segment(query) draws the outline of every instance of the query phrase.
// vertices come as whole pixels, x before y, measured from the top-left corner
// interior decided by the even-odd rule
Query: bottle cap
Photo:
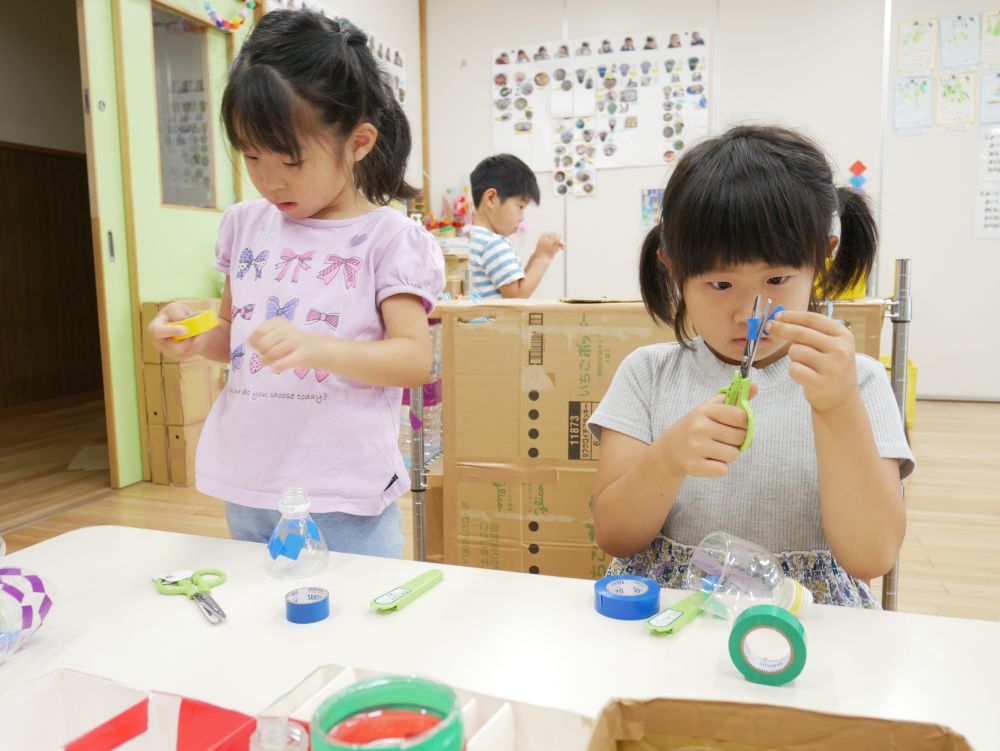
[[[785,578],[782,582],[776,594],[775,604],[787,610],[799,618],[804,617],[813,599],[811,591],[793,579]]]
[[[279,503],[279,511],[283,514],[305,513],[309,511],[310,507],[310,501],[307,492],[302,488],[288,488],[283,491]]]

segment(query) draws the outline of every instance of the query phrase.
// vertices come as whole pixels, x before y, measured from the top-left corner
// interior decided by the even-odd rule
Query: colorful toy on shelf
[[[256,0],[238,0],[243,6],[237,15],[231,20],[227,20],[221,17],[214,9],[210,2],[206,1],[203,5],[210,19],[217,28],[221,30],[230,32],[238,30],[248,18],[249,14],[256,6]]]
[[[460,189],[448,188],[442,198],[440,212],[437,218],[430,212],[424,215],[424,227],[437,238],[455,237],[463,234],[465,228],[471,225],[474,219],[474,208],[469,187]]]

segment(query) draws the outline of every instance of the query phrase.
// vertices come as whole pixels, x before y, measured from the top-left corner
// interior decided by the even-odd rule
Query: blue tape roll
[[[599,580],[594,584],[595,598],[595,609],[604,616],[621,620],[637,620],[649,618],[659,612],[660,585],[652,579],[631,575],[610,575]]]
[[[328,617],[330,611],[329,600],[329,593],[326,589],[317,587],[303,587],[288,592],[285,597],[287,620],[293,623],[313,623],[321,621]]]

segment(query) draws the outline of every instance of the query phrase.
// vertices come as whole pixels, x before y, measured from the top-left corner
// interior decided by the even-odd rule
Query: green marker
[[[398,610],[412,602],[424,593],[442,581],[443,577],[443,571],[439,569],[433,569],[376,598],[371,602],[372,606],[380,611]]]
[[[709,595],[706,591],[695,592],[647,620],[647,625],[653,632],[673,634],[677,632],[685,625],[703,613],[700,606]]]

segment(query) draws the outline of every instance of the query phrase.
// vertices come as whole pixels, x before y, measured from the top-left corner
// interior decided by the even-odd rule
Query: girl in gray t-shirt
[[[878,608],[865,581],[888,571],[896,560],[906,528],[900,481],[915,467],[885,371],[876,360],[855,353],[853,335],[843,324],[813,311],[816,301],[851,289],[870,272],[877,248],[877,228],[865,196],[851,189],[835,187],[829,162],[816,144],[800,134],[776,126],[738,126],[691,149],[679,162],[666,186],[660,223],[646,237],[640,263],[640,285],[649,314],[674,328],[679,343],[653,345],[637,350],[624,361],[588,426],[602,442],[593,504],[597,543],[616,558],[608,572],[647,575],[670,587],[681,587],[693,547],[708,533],[721,529],[774,551],[787,574],[809,588],[818,603]],[[748,334],[747,318],[757,294],[786,309],[764,330],[752,372],[751,406],[757,421],[752,444],[742,453],[739,449],[747,434],[747,414],[739,407],[726,405],[718,390],[729,382],[741,358]]]

